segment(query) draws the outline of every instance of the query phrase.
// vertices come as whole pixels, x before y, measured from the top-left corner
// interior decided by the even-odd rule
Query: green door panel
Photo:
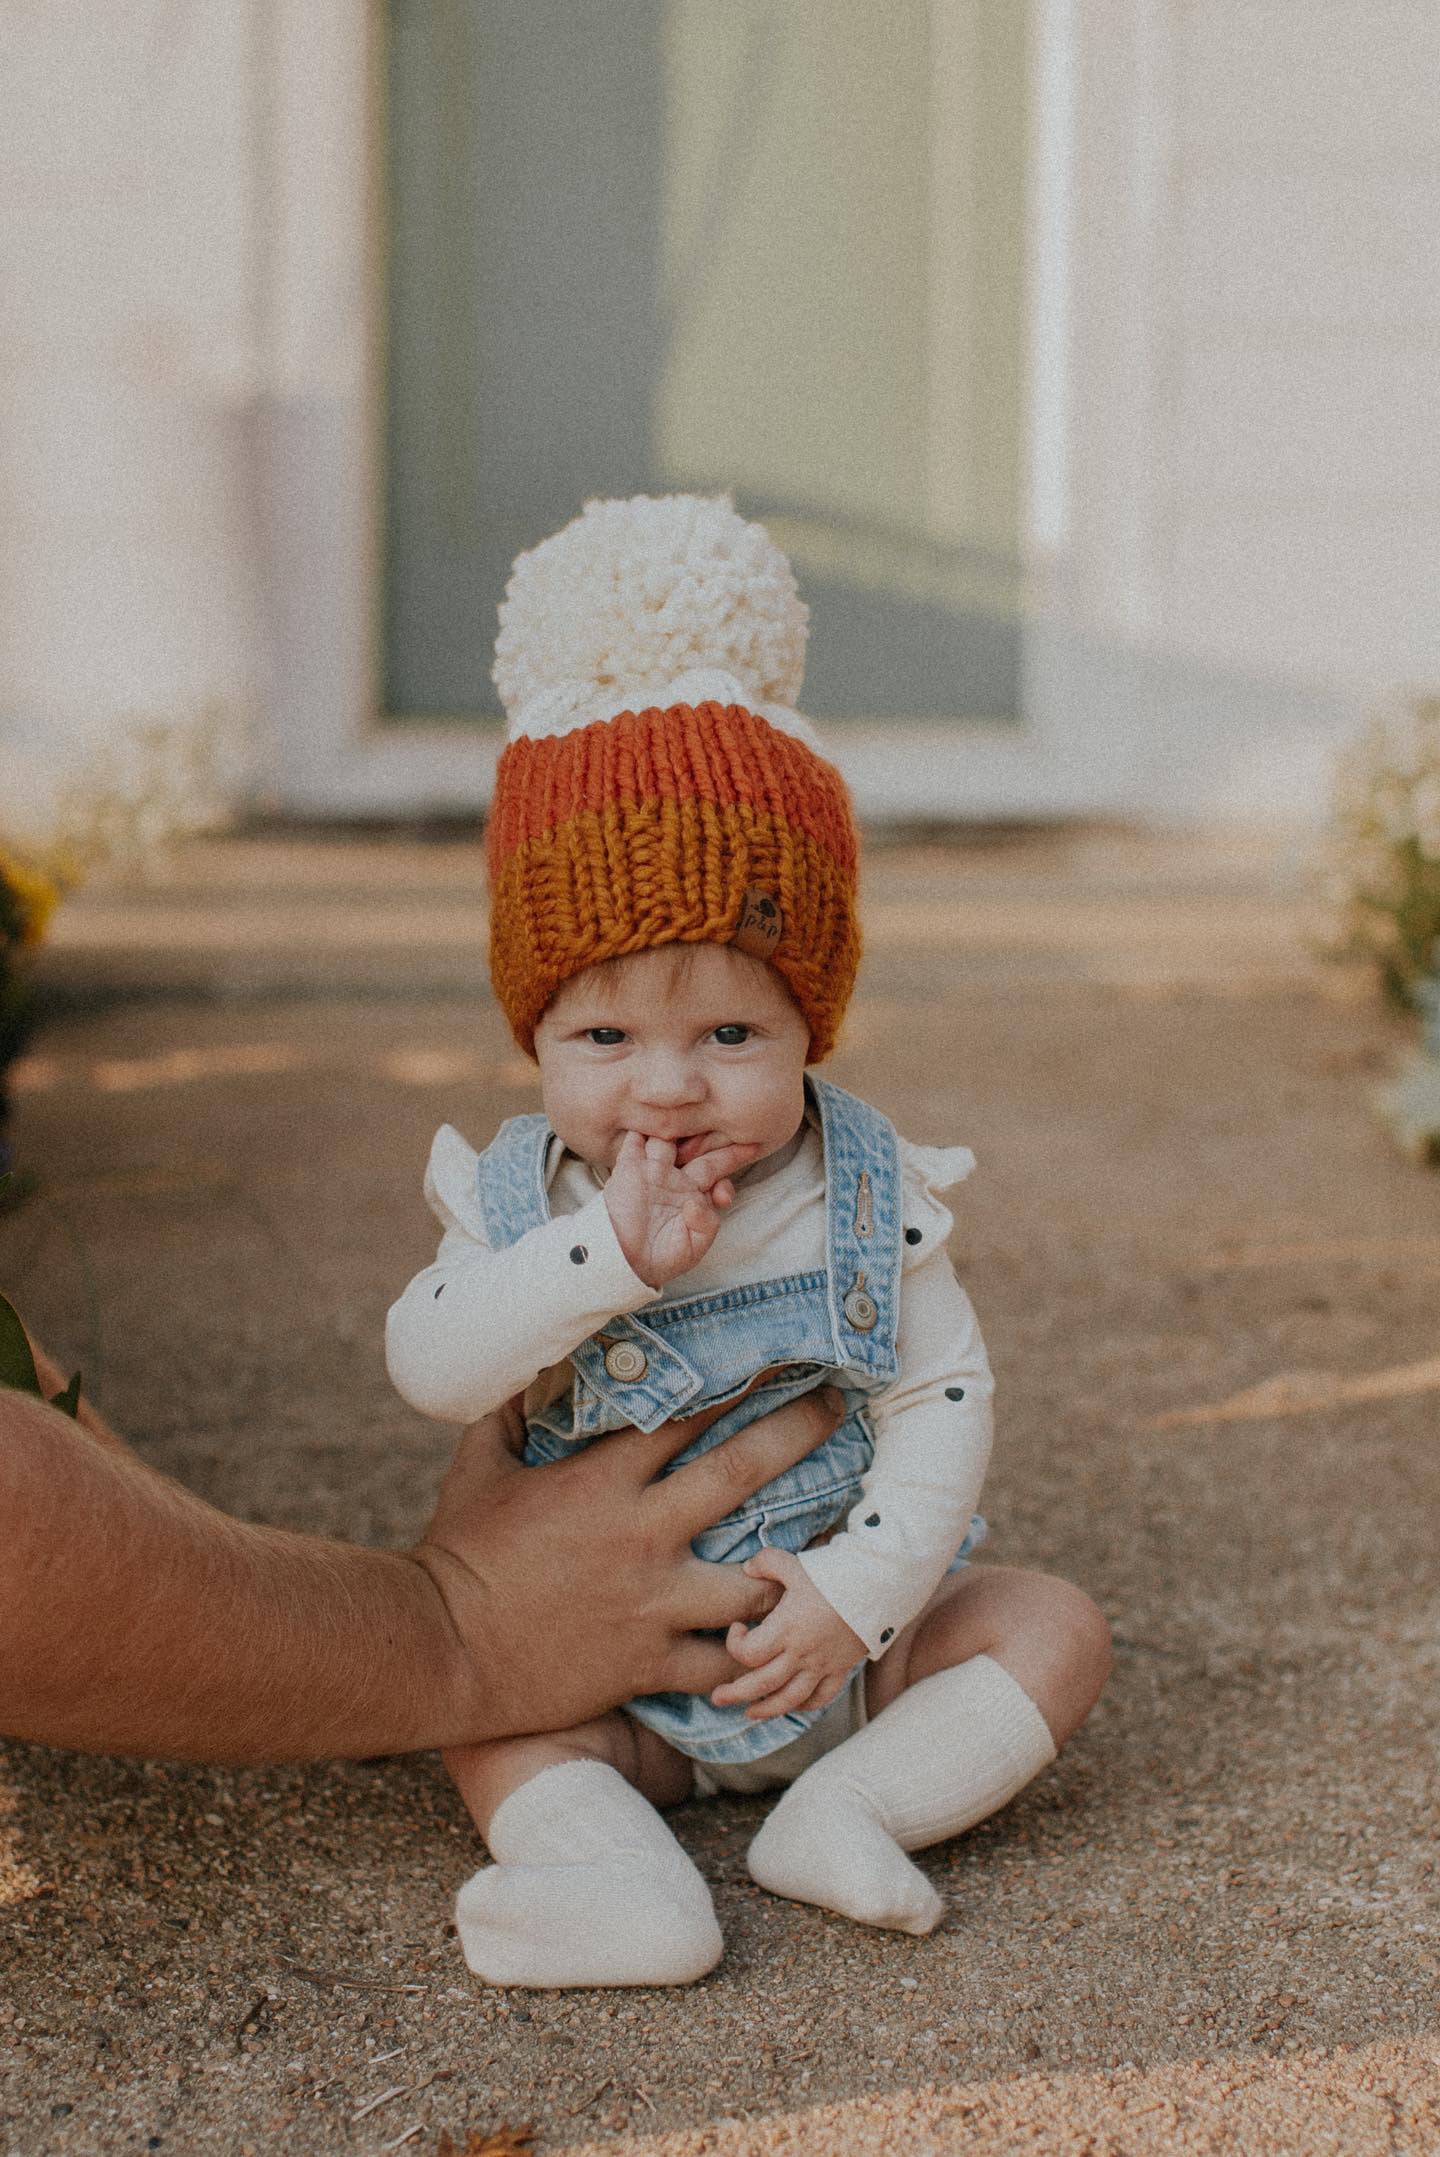
[[[398,717],[493,711],[489,669],[496,610],[511,559],[598,495],[679,488],[730,492],[789,549],[813,618],[805,707],[819,716],[1011,717],[1016,707],[1025,127],[1024,8],[1017,0],[811,0],[604,0],[392,0],[388,12],[384,639],[387,710]]]

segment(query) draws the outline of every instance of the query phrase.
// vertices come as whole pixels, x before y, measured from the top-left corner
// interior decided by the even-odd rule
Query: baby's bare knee
[[[1110,1674],[1113,1656],[1109,1624],[1091,1597],[1072,1583],[1049,1576],[1033,1576],[1023,1631],[1029,1655],[1039,1681],[1035,1694],[1059,1747],[1089,1715]]]
[[[1113,1665],[1113,1646],[1110,1626],[1103,1613],[1090,1596],[1069,1582],[1055,1583],[1064,1590],[1057,1612],[1057,1621],[1070,1645],[1072,1664],[1078,1679],[1089,1689],[1092,1705],[1108,1679]]]

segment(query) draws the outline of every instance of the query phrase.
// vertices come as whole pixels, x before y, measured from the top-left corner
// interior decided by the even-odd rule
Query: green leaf
[[[51,1397],[50,1404],[73,1419],[78,1419],[78,1406],[81,1389],[81,1374],[77,1370],[63,1392]]]
[[[33,1357],[23,1325],[13,1307],[4,1296],[0,1294],[0,1383],[44,1399]]]

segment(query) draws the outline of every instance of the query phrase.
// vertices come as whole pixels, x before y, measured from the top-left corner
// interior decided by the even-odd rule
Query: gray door
[[[390,0],[387,73],[388,231],[385,577],[385,709],[397,718],[488,713],[495,610],[511,559],[598,495],[676,489],[732,492],[789,550],[813,617],[805,706],[819,717],[1014,717],[1016,706],[1026,8],[1015,0],[613,0]]]

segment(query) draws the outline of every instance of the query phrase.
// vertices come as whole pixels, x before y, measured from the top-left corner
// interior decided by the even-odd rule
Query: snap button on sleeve
[[[879,1525],[882,1517],[878,1513],[873,1513],[866,1517],[864,1524],[868,1527],[873,1527]]]
[[[885,1628],[880,1635],[880,1641],[882,1645],[887,1644],[894,1636],[894,1628]]]
[[[634,1342],[623,1340],[610,1343],[605,1352],[604,1361],[606,1370],[611,1377],[622,1383],[637,1382],[645,1376],[648,1369],[648,1360],[643,1350]]]
[[[588,1257],[588,1249],[582,1245],[577,1245],[571,1248],[569,1255],[571,1262],[577,1265],[584,1264]]]
[[[923,1240],[922,1230],[912,1227],[907,1227],[904,1232],[904,1236],[906,1243],[912,1246],[917,1245]]]
[[[956,1386],[945,1388],[945,1396],[948,1400],[955,1401],[963,1400],[965,1396],[964,1388]]]

